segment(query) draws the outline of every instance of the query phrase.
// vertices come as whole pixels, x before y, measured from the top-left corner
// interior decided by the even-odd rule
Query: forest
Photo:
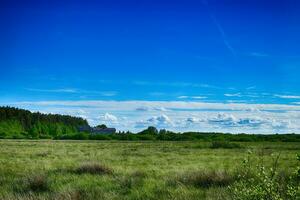
[[[88,122],[82,118],[56,114],[45,114],[37,112],[33,113],[27,110],[11,107],[0,107],[0,138],[13,138],[17,139],[26,138],[38,139],[39,138],[52,138],[56,137],[60,135],[65,135],[77,133],[77,127],[80,126],[88,125]]]

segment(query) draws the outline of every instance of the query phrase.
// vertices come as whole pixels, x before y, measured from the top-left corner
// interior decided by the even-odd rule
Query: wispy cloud
[[[236,51],[235,50],[232,46],[228,40],[224,30],[223,28],[212,11],[211,10],[209,6],[207,1],[206,0],[202,0],[202,2],[207,8],[209,12],[210,17],[217,28],[226,47],[235,58],[237,55]]]
[[[247,90],[251,90],[256,89],[256,86],[250,86],[245,89]]]
[[[219,89],[219,87],[213,85],[201,83],[182,82],[160,82],[138,81],[133,81],[132,83],[136,85],[147,86],[162,86],[179,87],[191,87],[202,88],[206,88]]]
[[[76,89],[71,88],[67,88],[51,89],[42,89],[30,88],[26,88],[26,90],[34,92],[39,92],[54,93],[78,93],[78,90]]]
[[[294,95],[281,95],[275,94],[277,95],[273,95],[276,97],[286,99],[300,99],[300,96]]]
[[[184,96],[179,96],[176,98],[181,99],[207,99],[207,97],[205,96],[188,96],[182,95]]]
[[[49,89],[44,89],[30,88],[26,88],[27,91],[37,92],[48,93],[72,93],[76,94],[93,95],[97,95],[106,96],[108,97],[117,95],[117,92],[115,91],[102,91],[84,90],[72,88],[67,88]]]
[[[259,95],[255,93],[225,93],[224,96],[229,97],[240,97],[238,98],[242,97],[257,98],[259,97]]]
[[[258,52],[252,52],[247,54],[248,56],[257,57],[269,57],[269,55],[264,53]]]
[[[224,96],[229,97],[242,97],[241,93],[237,93],[231,94],[228,93],[224,94]]]

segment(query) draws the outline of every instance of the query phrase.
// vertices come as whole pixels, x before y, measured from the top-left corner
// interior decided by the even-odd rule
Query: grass
[[[187,172],[183,174],[177,178],[177,181],[185,185],[191,185],[197,187],[203,188],[218,187],[224,187],[229,185],[233,183],[238,177],[225,171],[217,171],[213,170],[211,171],[203,171]]]
[[[17,140],[0,140],[0,199],[17,200],[39,199],[43,200],[54,199],[106,199],[110,200],[117,199],[133,200],[144,199],[186,199],[190,200],[197,199],[228,199],[232,197],[228,186],[235,185],[239,180],[236,174],[236,170],[245,170],[242,164],[245,157],[249,156],[248,151],[253,152],[249,158],[253,166],[262,164],[268,168],[273,167],[274,159],[273,154],[280,154],[277,166],[278,170],[288,176],[294,172],[297,165],[296,154],[300,152],[299,143],[233,143],[239,146],[228,147],[228,144],[217,144],[217,148],[211,148],[215,143],[199,142],[157,142],[87,141]]]
[[[94,163],[90,163],[88,164],[84,164],[75,169],[75,171],[74,172],[78,174],[84,174],[84,173],[97,175],[112,174],[113,172],[114,171],[106,166],[100,164]]]

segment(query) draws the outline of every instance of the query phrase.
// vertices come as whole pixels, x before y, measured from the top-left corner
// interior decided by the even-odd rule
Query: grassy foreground
[[[203,142],[135,142],[105,141],[64,141],[42,140],[37,141],[23,140],[0,140],[0,199],[113,199],[185,199],[189,200],[196,199],[243,199],[238,193],[239,188],[251,183],[242,183],[246,180],[252,180],[259,185],[260,178],[252,174],[254,170],[247,172],[248,168],[254,169],[258,166],[264,166],[265,171],[261,168],[257,172],[273,173],[271,169],[275,169],[281,183],[278,187],[278,194],[282,190],[289,190],[285,193],[297,192],[299,188],[299,180],[290,192],[286,180],[293,175],[299,163],[295,156],[300,153],[300,143],[240,143],[233,145],[222,145]],[[280,198],[292,198],[283,194]],[[298,195],[291,194],[294,199]]]

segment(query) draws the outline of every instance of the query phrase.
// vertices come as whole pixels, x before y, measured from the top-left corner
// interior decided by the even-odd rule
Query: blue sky
[[[299,132],[300,104],[300,47],[300,2],[295,0],[253,1],[215,0],[191,1],[149,1],[2,1],[0,9],[0,73],[0,104],[17,106],[36,111],[78,115],[87,118],[91,124],[105,123],[123,130],[139,130],[150,125],[182,131],[188,130],[269,133],[280,132]]]

